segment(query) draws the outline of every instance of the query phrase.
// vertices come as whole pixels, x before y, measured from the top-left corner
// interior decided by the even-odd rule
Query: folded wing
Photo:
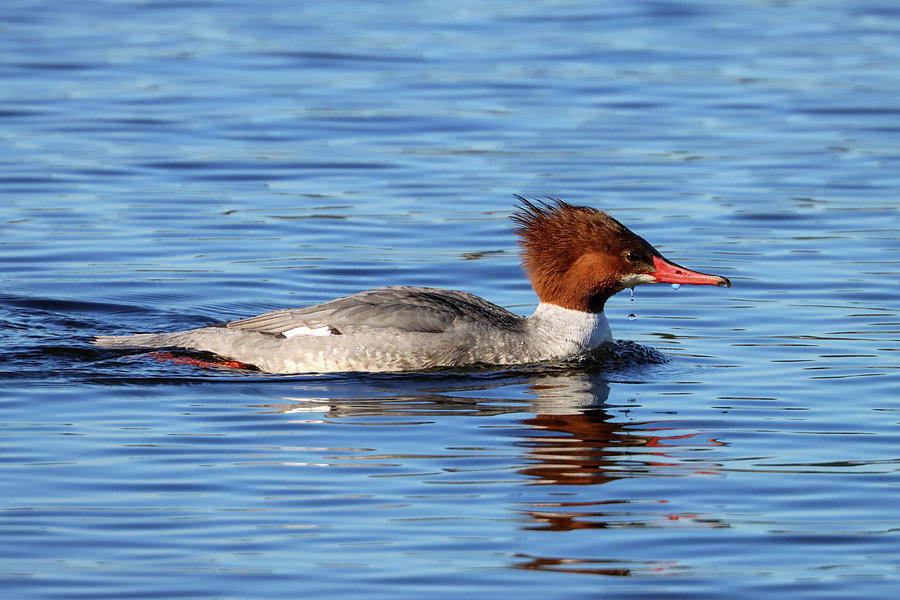
[[[221,325],[230,329],[248,331],[286,337],[298,335],[339,335],[387,329],[410,332],[439,333],[447,331],[462,319],[513,329],[521,327],[522,318],[477,296],[461,291],[405,286],[392,286],[365,291],[310,307],[278,310],[246,319],[229,322]]]

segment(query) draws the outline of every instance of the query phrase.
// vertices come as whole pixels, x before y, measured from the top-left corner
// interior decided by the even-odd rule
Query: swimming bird
[[[664,258],[653,246],[606,213],[591,207],[571,205],[561,200],[533,201],[517,196],[520,203],[512,216],[521,249],[522,265],[540,301],[532,315],[524,318],[469,292],[426,287],[396,286],[375,288],[307,307],[276,310],[252,317],[184,331],[96,337],[93,344],[106,348],[177,348],[209,352],[272,373],[359,371],[380,372],[480,365],[513,365],[565,359],[584,355],[612,342],[611,330],[603,311],[607,299],[619,291],[642,284],[659,283],[731,286],[728,278],[691,271]]]

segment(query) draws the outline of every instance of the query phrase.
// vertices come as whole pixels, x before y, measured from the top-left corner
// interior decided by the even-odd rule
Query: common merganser
[[[395,286],[368,290],[309,307],[279,310],[244,319],[180,332],[97,337],[93,343],[104,348],[179,348],[210,352],[271,373],[358,371],[404,371],[483,364],[510,365],[565,359],[582,355],[612,342],[611,332],[603,311],[606,300],[615,293],[640,284],[660,283],[730,286],[728,278],[691,271],[665,259],[654,247],[612,217],[594,208],[574,206],[557,199],[533,202],[517,196],[521,203],[512,217],[521,248],[522,265],[540,301],[533,315],[524,318],[468,292],[425,287]]]

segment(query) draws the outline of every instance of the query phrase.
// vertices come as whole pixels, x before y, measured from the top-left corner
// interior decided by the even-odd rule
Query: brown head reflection
[[[531,387],[538,398],[534,401],[535,415],[522,421],[530,428],[530,434],[517,443],[527,449],[528,464],[519,469],[520,473],[532,478],[535,485],[589,486],[609,483],[619,479],[650,476],[716,475],[718,464],[684,459],[685,453],[722,444],[678,420],[630,421],[622,418],[623,413],[605,405],[609,389],[608,384],[583,375],[543,379]],[[523,528],[557,531],[648,526],[648,518],[659,523],[696,520],[697,515],[670,512],[666,498],[629,500],[607,495],[578,493],[576,501],[561,499],[523,505],[518,512],[530,522]],[[705,526],[717,526],[714,520],[701,519]],[[528,568],[541,568],[538,562]]]

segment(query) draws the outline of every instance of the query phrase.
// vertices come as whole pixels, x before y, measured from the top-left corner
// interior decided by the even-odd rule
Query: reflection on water
[[[315,449],[322,458],[319,462],[291,462],[294,466],[371,468],[375,465],[403,472],[428,473],[435,484],[446,474],[460,474],[466,477],[442,482],[455,487],[474,489],[466,495],[475,503],[491,496],[490,486],[482,491],[479,476],[536,491],[517,493],[507,509],[519,531],[537,533],[603,530],[717,529],[730,527],[727,518],[710,513],[708,506],[692,508],[663,491],[646,496],[626,496],[603,487],[619,480],[679,478],[689,487],[696,478],[720,478],[726,476],[710,451],[726,446],[706,430],[690,428],[681,418],[638,420],[631,418],[633,400],[610,398],[609,372],[572,369],[502,376],[488,375],[480,380],[442,375],[410,385],[406,394],[334,399],[323,397],[283,398],[281,402],[260,406],[266,413],[284,415],[299,427],[313,423],[330,426],[425,428],[435,419],[476,418],[492,434],[492,443],[437,445],[419,437],[418,451],[388,452],[384,448],[334,447]],[[554,555],[546,551],[565,547],[542,541],[545,552],[538,552],[529,536],[509,552],[509,567],[523,570],[613,576],[674,574],[689,567],[674,560],[626,558],[620,553],[598,555],[596,550],[574,550]],[[424,525],[435,518],[458,520],[463,531],[468,512],[451,507],[442,515],[427,514],[409,518]],[[405,498],[412,503],[424,491]],[[500,423],[492,424],[497,417],[507,417]],[[510,469],[518,475],[510,481]]]
[[[352,421],[361,426],[413,426],[426,422],[421,419],[452,416],[488,417],[506,415],[517,417],[503,429],[508,433],[502,444],[505,457],[530,484],[573,486],[601,485],[626,477],[721,476],[718,464],[693,455],[724,444],[701,431],[685,432],[684,424],[675,420],[636,421],[612,414],[607,404],[610,391],[608,373],[573,371],[519,376],[513,385],[506,378],[474,385],[465,380],[449,385],[421,387],[417,392],[394,397],[329,399],[325,398],[284,398],[282,403],[261,406],[288,415],[318,416],[294,421],[299,424]],[[629,501],[604,501],[594,502],[543,501],[518,508],[523,528],[560,531],[591,528],[660,526],[644,514],[628,512]],[[346,467],[346,460],[410,461],[440,458],[464,462],[495,449],[454,447],[437,455],[430,445],[427,454],[373,454],[357,449],[362,454],[323,464]],[[656,521],[693,520],[696,515],[659,514]],[[349,448],[327,448],[327,452],[347,455]],[[507,398],[496,393],[515,388],[517,395]],[[713,521],[704,518],[702,526],[712,526]],[[509,449],[515,449],[517,457],[508,456]],[[627,416],[628,408],[616,407]],[[656,499],[658,504],[666,504],[666,499]]]

